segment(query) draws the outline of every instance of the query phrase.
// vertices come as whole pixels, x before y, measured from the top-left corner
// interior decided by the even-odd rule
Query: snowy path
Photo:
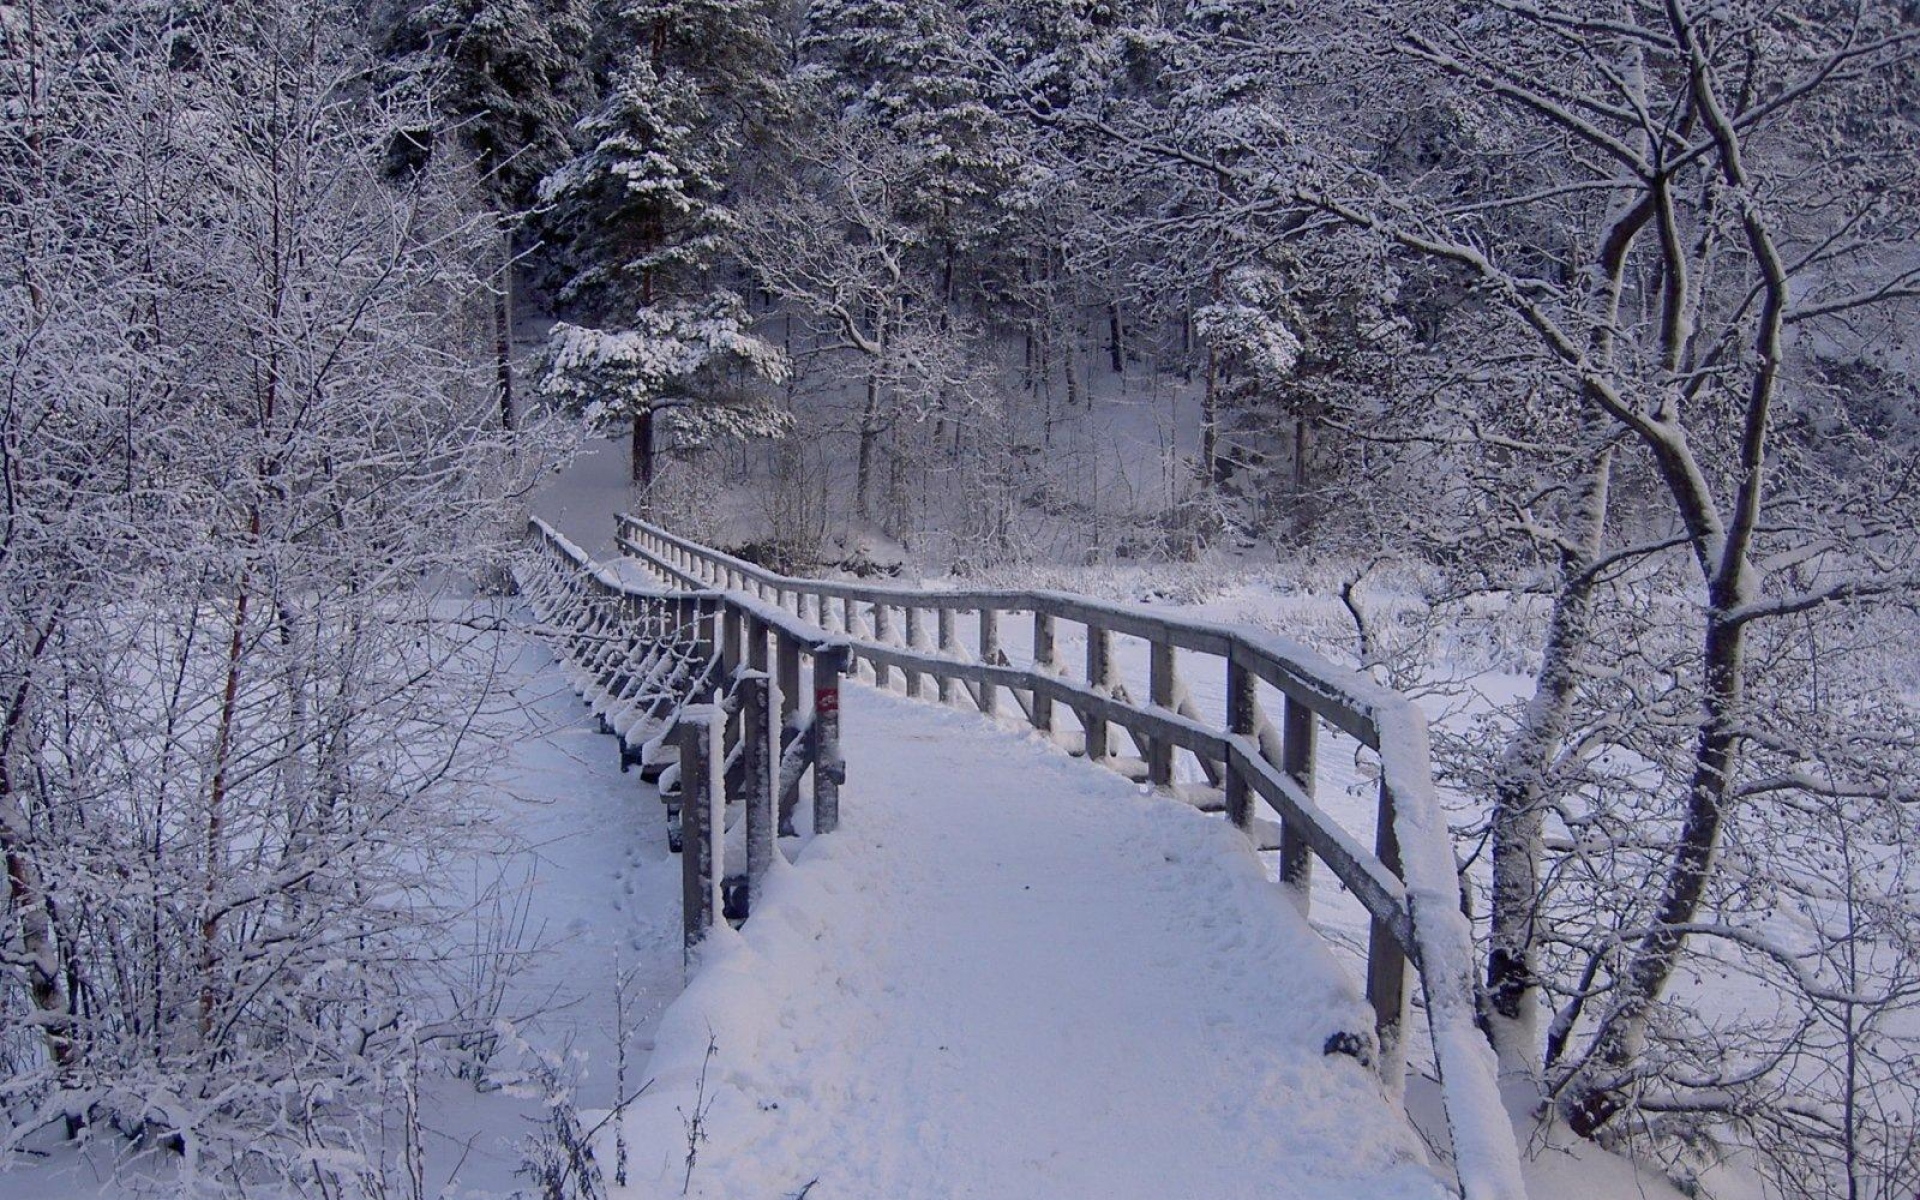
[[[1329,1034],[1367,1022],[1353,988],[1230,827],[973,717],[848,687],[843,704],[850,774],[840,834],[811,843],[795,867],[777,870],[761,910],[738,934],[722,929],[685,995],[666,1012],[651,1066],[655,1086],[629,1114],[631,1196],[679,1195],[702,1061],[713,1045],[692,1195],[846,1200],[966,1197],[1431,1197],[1444,1194],[1407,1123],[1356,1061],[1321,1053]]]

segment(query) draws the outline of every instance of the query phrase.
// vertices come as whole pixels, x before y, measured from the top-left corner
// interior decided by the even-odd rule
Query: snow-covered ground
[[[701,1113],[690,1195],[837,1198],[980,1197],[1429,1197],[1445,1194],[1416,1135],[1368,1070],[1350,1057],[1323,1053],[1330,1034],[1366,1029],[1371,1020],[1350,982],[1238,834],[1222,822],[979,719],[855,687],[843,699],[848,778],[840,833],[808,843],[796,866],[777,872],[761,910],[738,932],[717,933],[688,992],[669,1010],[649,1072],[655,1084],[628,1115],[632,1197],[679,1195],[686,1180],[689,1125]]]
[[[633,775],[620,774],[615,741],[600,733],[541,643],[508,630],[503,688],[476,730],[474,748],[490,764],[480,784],[508,848],[475,860],[447,883],[449,904],[470,904],[498,881],[501,904],[477,903],[468,926],[476,958],[503,952],[522,958],[498,1009],[507,1031],[484,1090],[459,1080],[422,1081],[427,1195],[475,1199],[511,1196],[530,1185],[518,1176],[524,1141],[543,1112],[539,1090],[522,1083],[529,1055],[557,1061],[578,1104],[606,1106],[615,1099],[616,993],[627,996],[625,1034],[637,1081],[661,1012],[683,986],[677,859],[668,853],[658,798]],[[0,1160],[0,1200],[177,1195],[169,1162],[116,1161],[128,1148],[108,1136],[78,1154],[55,1142],[40,1146],[41,1155]]]
[[[533,640],[515,641],[507,688],[484,730],[493,751],[488,795],[520,847],[448,886],[477,892],[499,877],[525,905],[505,914],[531,952],[500,1009],[528,1052],[563,1061],[583,1108],[613,1103],[616,1037],[631,1054],[627,1092],[652,1080],[627,1115],[629,1198],[675,1195],[809,1197],[1441,1196],[1445,1186],[1411,1125],[1358,1062],[1322,1053],[1328,1034],[1368,1024],[1350,972],[1340,970],[1321,935],[1359,923],[1337,896],[1315,896],[1316,931],[1301,920],[1270,872],[1226,824],[978,717],[850,687],[843,704],[849,781],[838,835],[788,847],[798,862],[777,869],[759,913],[740,931],[720,930],[682,996],[677,859],[667,853],[658,799],[629,774],[544,650]],[[543,1108],[527,1087],[480,1091],[449,1080],[424,1097],[429,1195],[486,1198],[530,1193],[515,1169]],[[625,461],[618,443],[600,443],[533,506],[593,553],[611,557],[612,512],[625,505]],[[1533,1195],[1609,1199],[1676,1194],[1614,1158],[1549,1150],[1528,1171]],[[111,1163],[59,1153],[0,1173],[0,1200],[169,1193],[150,1173],[140,1187],[110,1181]],[[1323,745],[1331,793],[1355,792],[1354,819],[1367,817],[1364,788],[1344,747]],[[1218,706],[1217,686],[1194,670],[1190,681],[1203,708]],[[689,1180],[687,1150],[693,1113],[702,1134]],[[1242,592],[1218,603],[1264,610],[1265,599]],[[602,1136],[599,1163],[612,1179],[615,1143]],[[498,1077],[513,1078],[516,1050],[496,1060]],[[1143,669],[1122,641],[1122,670]]]

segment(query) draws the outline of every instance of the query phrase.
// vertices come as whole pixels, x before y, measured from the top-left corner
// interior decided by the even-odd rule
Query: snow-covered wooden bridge
[[[658,1032],[649,1089],[624,1116],[630,1188],[639,1195],[870,1197],[1277,1196],[1522,1196],[1515,1140],[1497,1098],[1491,1053],[1472,1025],[1471,949],[1417,709],[1365,679],[1281,640],[1056,593],[923,591],[787,578],[623,517],[620,564],[597,564],[540,522],[524,583],[580,690],[684,821],[686,933],[698,967]],[[1314,802],[1321,728],[1362,745],[1379,778],[1372,850]],[[1364,910],[1364,983],[1357,988],[1306,917],[1317,859]],[[1439,1076],[1450,1148],[1437,1164],[1398,1107],[1410,1028]],[[843,670],[876,685],[841,689]],[[725,831],[730,796],[744,817]],[[1409,1023],[1409,984],[1424,1002]],[[1259,853],[1277,854],[1277,886]]]

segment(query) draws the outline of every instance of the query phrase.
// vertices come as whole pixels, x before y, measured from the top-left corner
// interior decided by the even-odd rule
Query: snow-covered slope
[[[1178,803],[965,715],[851,687],[843,696],[848,779],[839,834],[811,842],[795,866],[777,870],[762,908],[739,932],[717,932],[687,992],[665,1014],[650,1071],[656,1083],[629,1114],[630,1196],[679,1195],[686,1176],[690,1123],[700,1113],[690,1195],[844,1200],[970,1197],[1436,1197],[1445,1193],[1407,1121],[1355,1059],[1323,1052],[1330,1034],[1367,1028],[1368,1015],[1349,983],[1237,832]]]

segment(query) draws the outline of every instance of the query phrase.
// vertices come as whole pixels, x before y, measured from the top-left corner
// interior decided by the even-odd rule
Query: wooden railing
[[[802,785],[811,778],[813,833],[835,830],[844,768],[839,749],[839,682],[848,664],[847,642],[749,596],[706,588],[676,592],[623,580],[537,518],[527,531],[532,552],[517,571],[523,593],[543,623],[573,685],[620,743],[622,770],[635,763],[658,783],[668,804],[669,840],[683,855],[684,943],[690,952],[724,911],[743,920],[756,899],[779,834],[792,832]],[[744,804],[745,869],[730,876],[725,858],[725,809],[730,798]]]
[[[1047,591],[930,591],[783,576],[685,539],[632,516],[620,517],[618,544],[672,584],[724,590],[847,638],[860,672],[880,687],[976,708],[984,715],[1011,714],[1000,701],[1010,696],[1029,725],[1088,758],[1162,787],[1175,787],[1175,753],[1186,752],[1205,781],[1178,789],[1205,808],[1212,797],[1234,824],[1280,855],[1279,873],[1305,912],[1316,858],[1359,900],[1368,917],[1364,989],[1377,1023],[1375,1047],[1337,1047],[1369,1057],[1392,1090],[1402,1085],[1410,964],[1417,973],[1463,1192],[1474,1200],[1524,1196],[1514,1135],[1498,1099],[1493,1054],[1475,1024],[1474,954],[1446,823],[1434,792],[1425,719],[1411,702],[1299,645],[1243,630]],[[1319,728],[1323,723],[1352,737],[1378,755],[1379,779],[1371,850],[1316,805],[1314,795]],[[1224,719],[1207,718],[1182,680],[1182,656],[1224,674]],[[1145,698],[1130,696],[1115,660],[1115,637],[1142,640],[1148,655]],[[1016,667],[1002,648],[1016,622],[1031,622],[1030,664]],[[1084,630],[1084,660],[1067,663],[1058,652],[1065,630]],[[1262,682],[1280,695],[1277,725],[1261,708]],[[1116,728],[1133,744],[1134,755],[1120,755]],[[1256,804],[1271,811],[1279,826],[1258,816]],[[958,616],[974,615],[963,635]]]

